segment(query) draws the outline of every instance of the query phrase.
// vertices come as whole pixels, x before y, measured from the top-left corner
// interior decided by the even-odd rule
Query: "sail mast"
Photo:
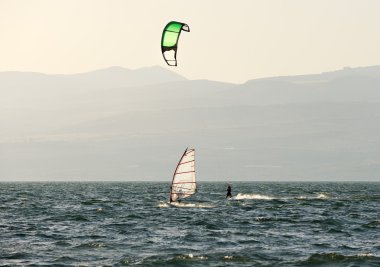
[[[171,185],[170,188],[170,202],[172,202],[173,189],[173,185],[174,181],[178,168],[179,167],[182,160],[184,156],[185,156],[188,149],[187,147],[180,159],[174,172]]]

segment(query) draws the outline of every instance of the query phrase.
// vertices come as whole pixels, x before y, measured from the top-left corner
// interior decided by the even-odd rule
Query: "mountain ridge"
[[[169,72],[169,77],[160,77],[160,68],[143,69],[142,72],[154,77],[151,84],[142,84],[138,81],[130,86],[122,80],[108,78],[136,72],[113,67],[78,76],[81,83],[66,82],[66,75],[47,83],[20,82],[25,87],[18,87],[16,82],[6,83],[0,78],[0,180],[25,179],[51,179],[55,177],[61,180],[79,177],[84,180],[120,177],[119,181],[139,177],[143,179],[164,180],[170,176],[179,152],[187,146],[196,147],[200,180],[215,180],[231,177],[236,180],[315,180],[327,178],[356,181],[361,179],[378,180],[380,171],[380,81],[377,66],[354,70],[344,70],[338,74],[325,73],[309,76],[297,76],[257,80],[242,84],[227,83],[205,80],[187,80]],[[97,76],[103,83],[91,79]],[[273,169],[265,166],[280,166]],[[124,166],[136,166],[131,169]]]

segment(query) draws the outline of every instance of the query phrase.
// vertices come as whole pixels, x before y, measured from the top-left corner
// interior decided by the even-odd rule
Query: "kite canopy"
[[[190,31],[189,26],[186,24],[179,22],[172,21],[167,24],[164,29],[162,34],[161,47],[162,53],[164,58],[166,62],[169,66],[177,66],[177,61],[176,57],[177,55],[178,41],[181,31],[191,32]]]

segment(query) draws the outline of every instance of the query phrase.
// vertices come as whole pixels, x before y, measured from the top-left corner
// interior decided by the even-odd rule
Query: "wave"
[[[215,261],[223,261],[229,265],[235,263],[254,263],[250,257],[235,255],[230,255],[226,254],[218,255],[213,254],[207,255],[198,255],[191,253],[186,253],[186,254],[159,256],[158,255],[150,256],[139,259],[135,257],[131,257],[123,259],[121,263],[126,266],[134,265],[143,266],[223,266],[226,264],[220,264],[214,265]],[[252,264],[248,265],[252,267]]]
[[[170,206],[170,204],[166,202],[162,201],[160,201],[157,206],[157,207],[162,208],[166,208]]]
[[[315,196],[307,196],[287,197],[278,197],[265,195],[257,194],[249,194],[239,193],[234,197],[231,198],[231,200],[254,200],[252,199],[261,200],[288,200],[292,199],[303,200],[307,200],[322,199],[322,200],[331,198],[329,194],[324,192],[320,192],[322,193],[317,193],[317,195]]]
[[[306,196],[284,197],[279,197],[260,194],[239,193],[235,196],[231,198],[226,199],[230,201],[249,200],[289,200],[293,199],[300,200],[322,200],[329,199],[331,198],[329,194],[328,193],[320,192],[322,193],[318,193],[314,196]],[[216,206],[206,203],[192,203],[180,202],[182,203],[175,202],[170,204],[169,202],[160,201],[160,202],[157,207],[164,208],[172,206],[180,207],[199,208],[211,208]]]
[[[338,253],[315,253],[317,254],[312,254],[309,258],[304,261],[302,261],[302,265],[313,265],[330,264],[334,264],[334,266],[348,266],[350,262],[351,263],[355,263],[360,264],[372,262],[378,262],[379,258],[375,255],[371,253],[363,253],[352,255],[345,255]]]
[[[376,255],[372,253],[361,253],[356,255],[358,257],[376,257]]]
[[[232,200],[241,200],[248,199],[246,200],[252,199],[269,200],[273,200],[274,198],[270,196],[263,195],[257,194],[247,194],[239,193],[234,197],[232,197]]]
[[[294,199],[301,200],[307,200],[320,199],[324,200],[322,199],[329,199],[330,197],[331,196],[327,193],[323,192],[319,193],[318,192],[316,196],[302,196],[294,197]]]
[[[321,199],[328,199],[329,197],[330,196],[326,193],[319,193],[316,198]]]
[[[74,248],[79,249],[85,249],[87,248],[94,249],[106,247],[107,246],[103,243],[93,242],[88,242],[90,243],[86,243],[80,244],[74,247]]]
[[[162,201],[160,202],[159,202],[157,206],[160,208],[176,207],[181,208],[214,208],[215,206],[209,203],[193,203],[177,202],[173,202],[171,203]]]
[[[206,260],[210,259],[206,256],[200,255],[196,255],[189,253],[190,254],[172,255],[164,257],[156,255],[149,256],[141,258],[135,257],[131,257],[123,259],[120,263],[124,266],[129,266],[133,265],[142,266],[181,266],[185,265],[188,266],[188,264]]]
[[[372,228],[376,228],[380,227],[380,219],[373,221],[364,225],[365,227]]]
[[[208,257],[206,256],[199,255],[201,256],[193,255],[192,253],[188,253],[190,254],[180,255],[175,258],[180,259],[185,259],[183,260],[190,259],[195,259],[204,260],[208,259]]]

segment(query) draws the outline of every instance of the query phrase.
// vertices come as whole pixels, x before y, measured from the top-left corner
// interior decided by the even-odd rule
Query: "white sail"
[[[190,196],[196,193],[196,189],[195,166],[195,149],[186,149],[179,162],[174,173],[172,182],[171,187],[170,198],[170,202],[177,201],[178,199],[182,199]]]

